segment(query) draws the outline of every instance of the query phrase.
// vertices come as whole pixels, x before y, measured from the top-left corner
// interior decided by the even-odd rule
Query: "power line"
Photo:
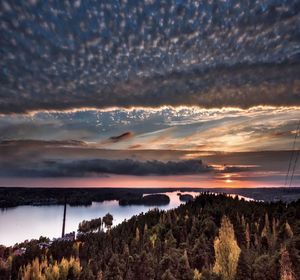
[[[287,185],[288,179],[290,171],[292,166],[292,162],[294,157],[295,150],[297,139],[299,132],[300,125],[300,121],[299,120],[297,127],[294,139],[293,145],[292,152],[289,163],[288,169],[285,180],[285,188]],[[290,188],[293,180],[294,174],[296,167],[299,155],[299,150],[297,153],[296,151],[296,156],[294,161],[294,165],[292,170],[292,174],[290,180],[289,186]]]
[[[289,187],[291,187],[294,176],[295,171],[298,160],[299,155],[299,151],[297,151],[296,156],[294,163],[294,164],[291,177],[289,185]]]

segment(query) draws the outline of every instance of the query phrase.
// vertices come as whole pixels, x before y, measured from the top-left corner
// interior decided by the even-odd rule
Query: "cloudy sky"
[[[286,175],[291,157],[293,156],[290,169],[296,171],[291,185],[300,187],[299,152],[300,146],[297,137],[300,113],[300,4],[298,0],[230,1],[133,0],[85,1],[4,1],[0,3],[0,179],[0,185],[15,186],[202,186],[276,186],[289,185]]]

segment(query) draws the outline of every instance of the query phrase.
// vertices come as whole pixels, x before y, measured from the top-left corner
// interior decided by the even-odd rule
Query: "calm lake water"
[[[52,205],[50,206],[20,206],[3,210],[0,211],[0,244],[10,246],[28,239],[36,239],[42,236],[52,238],[61,237],[63,214],[63,206]],[[91,206],[74,206],[72,207],[68,205],[66,219],[66,233],[74,231],[77,231],[79,223],[84,220],[88,220],[99,217],[102,217],[109,212],[114,216],[113,225],[119,224],[126,219],[130,218],[134,215],[144,212],[144,213],[153,208],[157,208],[166,210],[174,208],[178,206],[182,203],[179,199],[176,191],[172,192],[166,193],[170,198],[170,202],[168,205],[155,207],[139,205],[123,206],[120,207],[117,200],[100,202],[93,202]],[[200,194],[197,192],[180,192],[183,194],[190,194],[195,196]]]

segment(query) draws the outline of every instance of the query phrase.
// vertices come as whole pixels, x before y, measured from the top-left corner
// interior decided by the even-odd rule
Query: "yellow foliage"
[[[153,248],[154,248],[157,237],[157,234],[155,233],[150,236],[150,240],[152,247]]]
[[[296,280],[296,277],[292,267],[293,266],[291,261],[290,258],[289,253],[285,247],[284,246],[281,250],[280,265],[280,280]]]
[[[69,264],[68,260],[67,260],[64,258],[63,257],[59,265],[59,269],[60,279],[62,280],[66,280],[67,278],[69,268]]]
[[[288,237],[290,238],[294,237],[292,236],[294,235],[292,230],[291,227],[287,221],[285,224],[285,231]]]
[[[20,275],[22,280],[66,280],[68,276],[69,271],[72,267],[75,279],[79,279],[80,271],[81,273],[81,268],[79,260],[71,256],[70,260],[63,258],[60,263],[55,262],[53,265],[48,263],[47,257],[41,261],[37,258],[31,262],[33,263],[26,265],[20,269]]]
[[[201,274],[198,269],[194,269],[194,271],[193,280],[200,280],[201,278]]]
[[[221,276],[225,280],[232,280],[235,278],[237,266],[239,258],[240,252],[241,251],[236,241],[233,226],[230,221],[226,216],[223,216],[221,223],[221,227],[219,231],[219,237],[216,238],[214,242],[215,255],[216,259],[213,271]]]

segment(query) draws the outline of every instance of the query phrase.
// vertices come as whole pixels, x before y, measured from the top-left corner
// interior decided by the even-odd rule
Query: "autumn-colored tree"
[[[292,238],[294,235],[294,234],[289,223],[286,221],[285,226],[285,233],[288,238]]]
[[[153,249],[155,246],[155,245],[157,238],[157,234],[156,233],[152,233],[154,234],[150,235],[149,240],[150,238],[150,243]]]
[[[45,271],[46,280],[47,279],[59,280],[60,278],[59,272],[59,268],[57,264],[57,262],[53,262],[55,263],[52,265],[50,264]]]
[[[235,278],[237,266],[239,258],[240,252],[241,251],[238,245],[236,240],[234,231],[233,226],[230,221],[226,216],[223,216],[221,223],[221,227],[219,231],[219,237],[216,238],[214,243],[215,255],[216,259],[213,271],[218,274],[221,275],[224,280],[232,280]]]
[[[201,274],[198,269],[194,269],[193,274],[193,280],[201,280]]]
[[[70,279],[74,280],[79,279],[81,268],[80,264],[78,259],[72,257],[68,260],[64,258],[59,263],[55,262],[54,264],[50,264],[46,258],[40,262],[38,258],[35,258],[32,262],[28,264],[20,270],[20,278],[23,280],[65,280]]]
[[[290,259],[289,253],[286,248],[287,247],[283,247],[281,250],[280,263],[280,280],[296,280],[295,274],[292,267],[292,263]]]

